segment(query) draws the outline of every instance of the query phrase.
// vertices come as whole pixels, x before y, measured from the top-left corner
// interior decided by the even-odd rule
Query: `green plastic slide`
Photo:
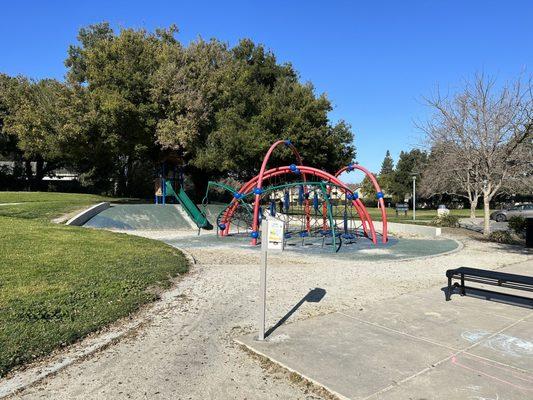
[[[173,195],[180,203],[183,207],[189,216],[195,223],[198,227],[204,229],[209,230],[213,229],[212,224],[208,221],[206,217],[200,210],[196,205],[188,196],[181,186],[177,194],[172,186],[170,181],[166,181],[166,194],[169,196]]]

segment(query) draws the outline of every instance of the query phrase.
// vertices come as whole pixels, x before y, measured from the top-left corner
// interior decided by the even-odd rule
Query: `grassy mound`
[[[159,242],[127,235],[76,227],[70,227],[48,223],[49,218],[105,199],[98,196],[49,193],[0,193],[0,203],[25,202],[20,205],[0,206],[0,377],[14,367],[50,353],[55,348],[66,345],[138,309],[141,305],[157,298],[154,288],[168,286],[171,277],[187,271],[188,265],[183,254],[171,247]]]

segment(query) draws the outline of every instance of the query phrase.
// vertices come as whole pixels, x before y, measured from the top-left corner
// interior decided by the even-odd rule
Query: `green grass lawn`
[[[416,211],[416,221],[413,221],[412,216],[412,212],[410,209],[405,216],[402,212],[397,216],[394,208],[387,208],[387,221],[391,222],[406,223],[427,224],[438,215],[436,210],[420,209]],[[376,207],[366,207],[367,210],[373,220],[377,221],[381,221],[382,218],[380,209]],[[458,217],[459,218],[470,218],[470,209],[461,209],[459,210],[450,210],[450,214]],[[333,212],[335,216],[342,217],[344,210],[344,206],[333,206]],[[303,207],[299,206],[291,206],[290,213],[294,213],[299,214],[303,213]],[[476,210],[476,217],[483,217],[483,210]],[[314,209],[312,207],[312,213],[314,213]],[[319,212],[321,214],[321,208]]]
[[[412,219],[412,210],[408,211],[407,216],[401,213],[397,216],[394,208],[387,208],[387,220],[391,222],[408,223],[415,223]],[[420,209],[416,211],[416,222],[419,223],[427,223],[438,215],[436,210]],[[458,217],[459,218],[470,218],[470,209],[450,210],[450,214]],[[381,210],[376,207],[368,207],[367,209],[370,215],[373,220],[381,220]],[[476,217],[483,217],[483,210],[476,210]]]
[[[0,206],[0,216],[8,216],[21,218],[36,219],[48,222],[51,218],[103,201],[124,201],[128,199],[121,199],[109,198],[101,196],[84,194],[58,193],[40,192],[0,192],[0,204],[13,203],[20,203],[22,204]]]
[[[157,288],[168,287],[171,278],[187,271],[188,267],[187,261],[181,252],[160,242],[117,233],[53,224],[49,222],[49,218],[107,199],[91,195],[51,193],[26,193],[0,192],[0,203],[25,202],[20,205],[0,206],[0,376],[4,375],[14,367],[50,353],[54,349],[68,344],[136,310],[141,305],[157,298]]]

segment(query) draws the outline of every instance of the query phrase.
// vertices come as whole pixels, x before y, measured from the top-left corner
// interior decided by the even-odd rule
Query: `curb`
[[[289,367],[283,363],[267,355],[245,343],[236,338],[232,340],[239,345],[247,349],[251,352],[259,356],[264,358],[291,373],[293,373],[299,376],[303,379],[324,390],[340,400],[350,400],[349,398],[335,391],[315,380]]]
[[[110,207],[110,202],[101,202],[84,210],[73,217],[66,222],[66,225],[79,226],[83,225],[85,223],[90,219],[96,215]]]

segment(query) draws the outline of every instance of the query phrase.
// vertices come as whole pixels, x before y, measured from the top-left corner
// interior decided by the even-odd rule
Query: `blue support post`
[[[270,212],[271,216],[275,216],[276,214],[276,205],[274,200],[271,200],[270,205]]]
[[[165,178],[162,178],[162,204],[165,205],[166,201],[166,183]]]
[[[319,210],[319,201],[317,193],[315,191],[313,201],[313,206],[316,212],[317,211]]]

